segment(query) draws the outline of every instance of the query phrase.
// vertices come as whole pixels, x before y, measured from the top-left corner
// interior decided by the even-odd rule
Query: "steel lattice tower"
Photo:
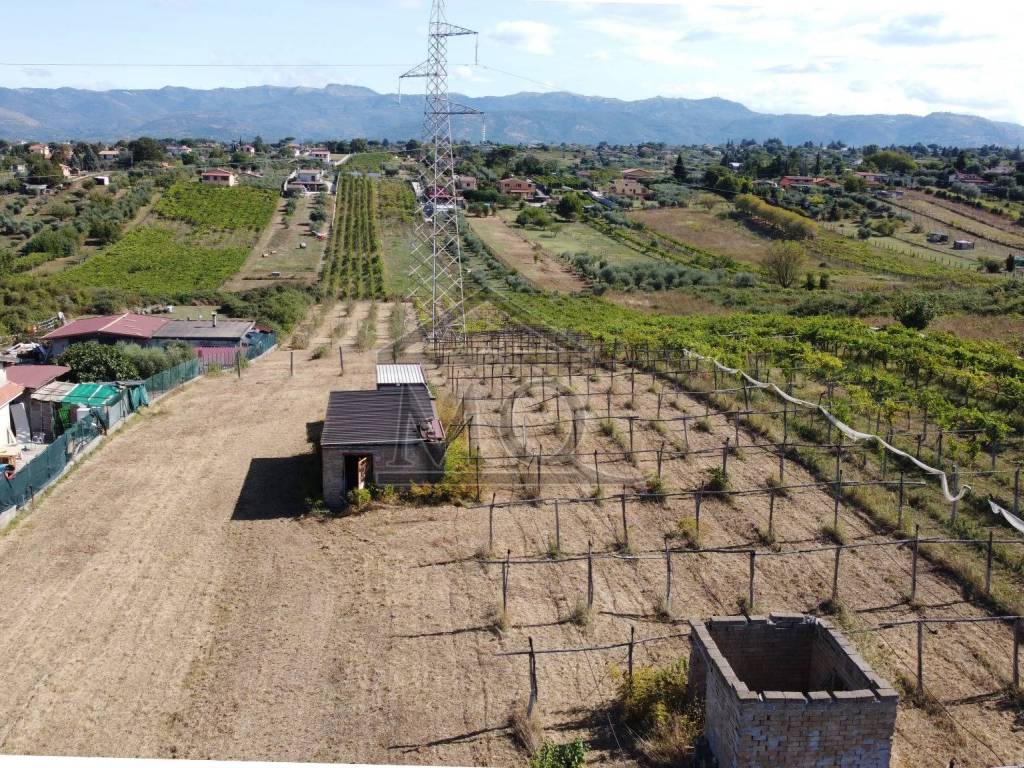
[[[418,77],[427,79],[424,115],[423,160],[426,169],[423,175],[423,189],[418,201],[417,242],[413,254],[414,262],[412,299],[426,316],[428,339],[434,340],[465,331],[464,295],[459,228],[459,212],[452,145],[451,116],[481,114],[478,110],[452,103],[449,98],[447,76],[447,47],[449,37],[476,35],[475,31],[449,24],[446,17],[446,0],[433,0],[428,37],[428,60],[401,76],[405,78]]]

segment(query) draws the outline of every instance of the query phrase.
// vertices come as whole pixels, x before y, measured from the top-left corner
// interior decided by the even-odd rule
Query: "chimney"
[[[213,313],[212,314],[212,323],[213,327],[217,327],[217,313],[215,312]]]

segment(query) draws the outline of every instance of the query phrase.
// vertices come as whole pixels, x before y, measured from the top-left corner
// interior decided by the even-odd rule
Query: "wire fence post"
[[[769,539],[774,539],[774,520],[775,500],[776,496],[774,487],[769,490],[769,505],[768,528],[768,535]]]
[[[492,499],[489,508],[489,523],[488,546],[488,554],[493,553],[494,549],[494,511],[496,492],[492,492]]]
[[[987,542],[986,563],[985,590],[986,595],[991,595],[991,586],[993,563],[993,532],[990,528]]]
[[[593,455],[594,466],[595,476],[595,484],[597,488],[601,487],[600,473],[599,469],[598,456],[598,452],[595,448]]]
[[[343,349],[339,345],[339,367],[340,371],[339,375],[343,376],[345,372],[344,357],[344,353]]]
[[[663,456],[665,445],[665,441],[662,441],[660,446],[657,452],[657,478],[660,480],[662,477],[662,468]]]
[[[695,536],[698,541],[700,538],[700,525],[701,517],[702,495],[702,490],[699,488],[695,496]]]
[[[507,552],[506,558],[502,565],[502,611],[507,613],[508,603],[510,560],[510,548]]]
[[[836,547],[835,553],[833,579],[831,600],[834,607],[838,603],[839,595],[839,587],[840,565],[841,556],[843,548],[842,545]]]
[[[899,480],[898,502],[897,517],[897,527],[902,529],[905,494],[905,471],[901,466]]]
[[[918,696],[922,696],[924,692],[924,658],[923,654],[924,646],[924,624],[923,620],[918,620],[917,625],[917,635],[916,639],[917,645],[917,692]]]
[[[730,438],[726,437],[723,445],[722,454],[722,471],[723,475],[727,475],[728,465],[728,459],[730,444]]]
[[[911,586],[909,599],[912,604],[916,598],[918,566],[918,561],[920,542],[920,525],[915,523],[915,530],[912,553],[911,576]]]
[[[527,715],[531,716],[538,700],[538,690],[536,666],[536,655],[534,649],[533,637],[529,637],[529,665],[530,693],[527,708]]]
[[[560,534],[560,513],[558,500],[556,499],[554,503],[555,523],[555,544],[556,552],[561,553]]]
[[[841,501],[842,485],[842,480],[843,474],[842,469],[837,469],[835,486],[834,491],[834,521],[833,526],[834,530],[838,535],[839,525],[839,517]]]
[[[755,579],[756,557],[756,550],[749,550],[749,573],[748,596],[748,609],[751,614],[756,613],[755,604]]]
[[[958,494],[959,489],[958,466],[954,463],[952,470],[952,491],[954,494]],[[956,522],[958,514],[958,502],[955,498],[951,503],[949,523],[952,524]]]
[[[672,564],[669,537],[666,533],[664,540],[666,567],[666,584],[665,611],[666,615],[670,614],[672,602]]]
[[[628,551],[630,547],[629,540],[629,533],[627,515],[627,509],[625,487],[623,485],[623,491],[620,497],[621,505],[621,512],[623,531],[623,546],[625,551]]]
[[[635,630],[635,626],[631,625],[630,630],[630,638],[628,648],[628,659],[627,663],[628,667],[628,679],[631,685],[633,680],[634,660]]]
[[[290,376],[294,377],[294,350],[290,350]]]
[[[592,545],[592,541],[588,539],[587,573],[587,605],[588,611],[592,610],[594,601],[593,559]]]

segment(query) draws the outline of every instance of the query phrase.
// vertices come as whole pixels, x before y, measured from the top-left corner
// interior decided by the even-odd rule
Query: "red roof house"
[[[52,353],[56,355],[64,351],[70,344],[94,340],[110,344],[120,341],[139,342],[151,339],[156,332],[168,322],[166,318],[130,313],[77,319],[56,329],[42,337],[42,341],[50,343]]]

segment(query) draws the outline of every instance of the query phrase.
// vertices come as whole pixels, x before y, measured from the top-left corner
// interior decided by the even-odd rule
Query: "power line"
[[[363,63],[222,63],[170,62],[123,62],[117,63],[101,62],[0,62],[0,67],[42,67],[67,68],[71,67],[94,68],[121,68],[125,67],[146,68],[382,68],[401,69],[405,66],[401,64]]]

